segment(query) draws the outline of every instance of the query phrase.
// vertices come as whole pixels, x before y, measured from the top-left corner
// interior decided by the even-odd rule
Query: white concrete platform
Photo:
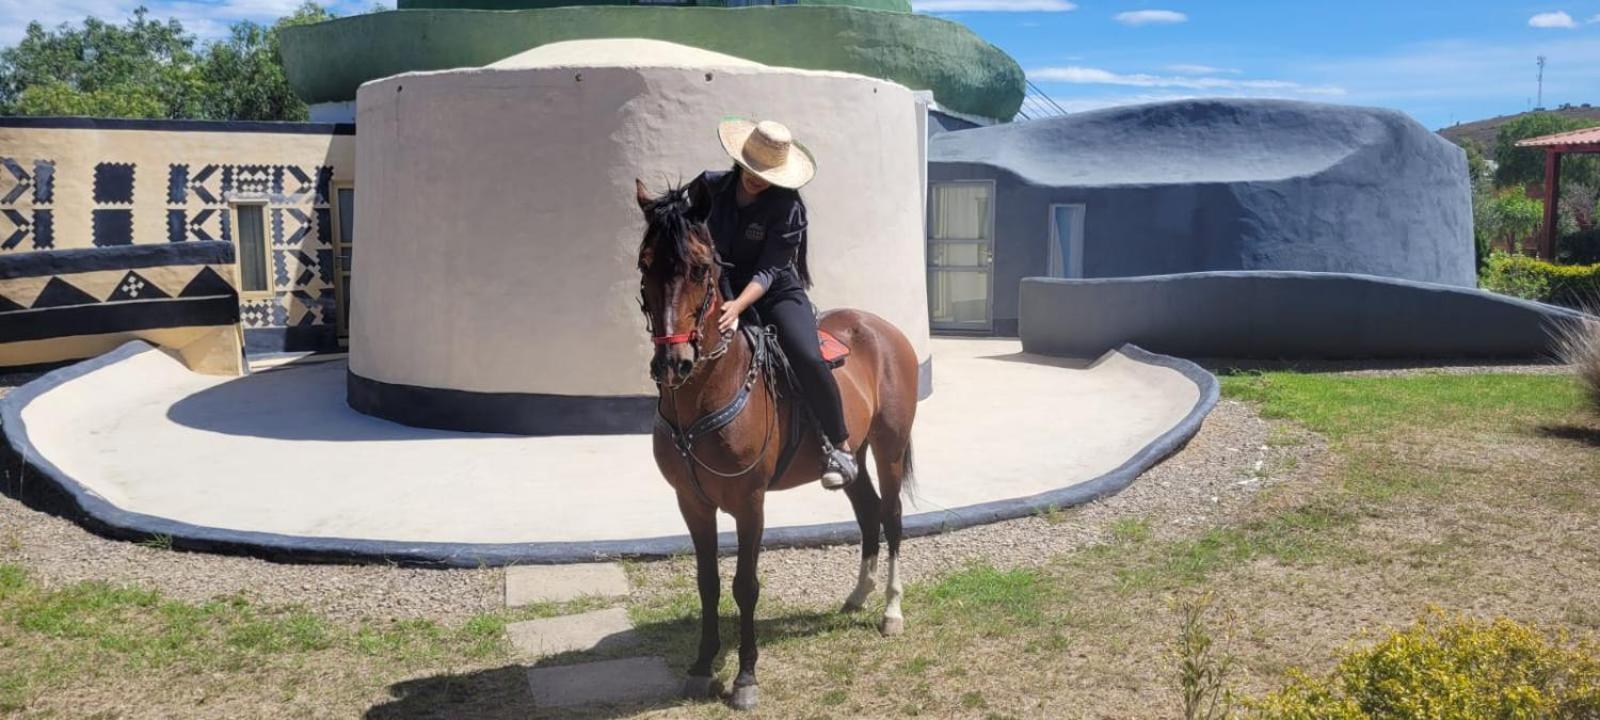
[[[606,651],[623,649],[637,645],[639,641],[625,609],[618,607],[572,615],[566,615],[512,623],[506,629],[508,638],[519,653],[527,657],[539,657],[577,651]]]
[[[382,556],[458,564],[577,560],[619,554],[657,554],[688,549],[672,493],[654,466],[648,435],[521,437],[439,431],[404,426],[355,413],[344,402],[346,365],[339,361],[281,367],[234,380],[193,374],[160,350],[125,347],[108,357],[46,376],[6,397],[7,438],[29,462],[67,488],[100,531],[132,537],[160,532],[194,548],[236,551],[262,547],[327,556]],[[1215,380],[1189,364],[1127,347],[1091,363],[1025,355],[1016,341],[1003,339],[935,339],[933,395],[920,405],[914,432],[918,495],[908,511],[908,532],[924,532],[1025,514],[1047,504],[1066,505],[1115,491],[1191,436],[1215,399]],[[768,497],[767,518],[771,542],[790,544],[854,538],[853,517],[846,497],[813,484]],[[534,545],[580,550],[547,553],[523,551]]]
[[[615,597],[629,595],[630,587],[625,571],[617,563],[578,563],[558,566],[532,565],[508,567],[505,571],[505,607],[516,607],[543,602],[566,602],[585,597]]]
[[[560,666],[531,668],[528,673],[530,690],[538,707],[565,707],[639,702],[671,698],[675,696],[682,681],[681,677],[670,669],[663,658],[651,656]]]

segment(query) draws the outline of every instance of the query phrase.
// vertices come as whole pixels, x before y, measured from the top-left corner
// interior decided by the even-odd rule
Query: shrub
[[[1587,264],[1600,263],[1600,228],[1594,228],[1589,230],[1563,235],[1556,240],[1555,247],[1555,256],[1557,261],[1564,264]]]
[[[1436,611],[1406,630],[1388,636],[1371,647],[1350,651],[1326,678],[1293,671],[1288,686],[1249,703],[1252,716],[1264,720],[1361,720],[1427,718],[1434,720],[1591,719],[1600,716],[1600,660],[1591,644],[1575,644],[1564,636],[1550,637],[1530,626],[1507,620],[1481,621],[1463,617],[1451,621]]]
[[[1556,330],[1556,353],[1562,362],[1572,367],[1574,376],[1591,409],[1600,414],[1600,320],[1586,318],[1577,321],[1563,324]]]
[[[1578,308],[1591,306],[1600,295],[1600,265],[1559,265],[1520,255],[1495,253],[1490,256],[1480,277],[1480,286],[1484,289],[1512,296]]]

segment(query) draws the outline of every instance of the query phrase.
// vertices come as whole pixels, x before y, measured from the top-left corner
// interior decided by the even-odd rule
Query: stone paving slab
[[[566,707],[582,705],[629,703],[673,698],[677,696],[681,679],[667,665],[663,657],[649,656],[563,666],[530,669],[528,675],[530,688],[536,705],[540,707]]]
[[[611,608],[592,612],[513,623],[507,626],[507,633],[514,647],[525,656],[536,657],[575,651],[601,651],[628,648],[639,642],[625,609]]]
[[[621,566],[615,563],[589,563],[565,565],[532,565],[507,567],[505,573],[505,606],[514,607],[540,602],[566,602],[585,596],[625,596],[630,590],[626,575]]]

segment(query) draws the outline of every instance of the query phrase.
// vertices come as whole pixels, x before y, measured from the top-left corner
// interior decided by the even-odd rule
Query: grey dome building
[[[1015,334],[1019,283],[1022,277],[1119,277],[1214,271],[1304,271],[1360,274],[1469,287],[1476,286],[1469,182],[1463,151],[1402,113],[1383,109],[1272,100],[1204,99],[1114,108],[1041,120],[942,133],[929,140],[929,292],[936,329]]]

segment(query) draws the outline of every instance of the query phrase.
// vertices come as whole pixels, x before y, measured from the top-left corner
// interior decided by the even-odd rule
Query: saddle
[[[818,336],[821,352],[824,360],[830,369],[836,369],[844,365],[850,353],[850,348],[826,331],[819,329]]]

